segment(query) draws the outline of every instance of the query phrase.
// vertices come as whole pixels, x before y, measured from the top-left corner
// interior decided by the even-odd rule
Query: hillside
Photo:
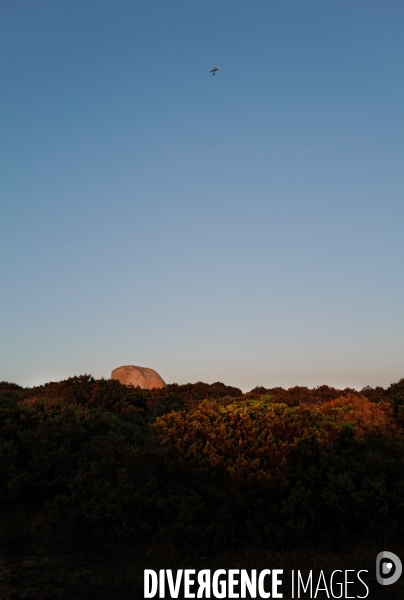
[[[162,546],[173,559],[223,556],[232,551],[289,553],[309,547],[339,548],[390,543],[391,548],[402,544],[404,523],[404,379],[386,389],[338,390],[324,386],[313,389],[297,387],[288,390],[257,388],[247,393],[221,383],[176,385],[154,390],[127,387],[114,380],[97,380],[85,375],[31,389],[4,382],[0,384],[0,454],[1,548],[9,555],[18,555],[35,546],[36,557],[55,545],[71,544],[94,549],[106,546],[127,556],[138,553],[159,560]]]

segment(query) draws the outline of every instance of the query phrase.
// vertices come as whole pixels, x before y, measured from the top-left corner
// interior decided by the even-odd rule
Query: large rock
[[[138,386],[143,389],[161,388],[167,385],[155,370],[148,368],[129,365],[130,366],[122,366],[113,370],[111,374],[111,379],[115,379],[126,385]]]

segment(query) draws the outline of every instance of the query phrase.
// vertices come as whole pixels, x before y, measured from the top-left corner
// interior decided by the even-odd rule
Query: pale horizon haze
[[[403,1],[345,0],[146,0],[5,1],[0,4],[0,380],[31,386],[86,373],[107,378],[115,367],[131,364],[155,369],[167,383],[221,382],[247,390],[257,386],[331,385],[337,387],[387,386],[404,376],[404,5]]]

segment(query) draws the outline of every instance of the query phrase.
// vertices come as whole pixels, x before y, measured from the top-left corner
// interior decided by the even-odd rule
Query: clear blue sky
[[[221,381],[248,390],[255,386],[328,385],[341,386],[386,385],[404,376],[404,3],[400,0],[138,0],[4,0],[0,5],[0,265],[0,379],[31,385],[83,373],[107,377],[113,368],[129,363],[156,369],[167,382]],[[208,73],[214,63],[220,69],[214,78]]]

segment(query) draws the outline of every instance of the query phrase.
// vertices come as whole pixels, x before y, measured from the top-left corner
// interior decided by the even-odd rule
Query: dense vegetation
[[[0,498],[2,514],[23,513],[32,528],[39,522],[41,530],[85,533],[135,545],[168,541],[184,548],[197,546],[202,554],[246,542],[255,547],[285,548],[298,544],[331,540],[402,539],[404,523],[404,379],[386,389],[338,390],[324,386],[312,390],[300,387],[287,390],[258,388],[244,395],[236,388],[217,384],[170,385],[160,390],[143,390],[84,375],[30,389],[7,383],[0,384]]]

